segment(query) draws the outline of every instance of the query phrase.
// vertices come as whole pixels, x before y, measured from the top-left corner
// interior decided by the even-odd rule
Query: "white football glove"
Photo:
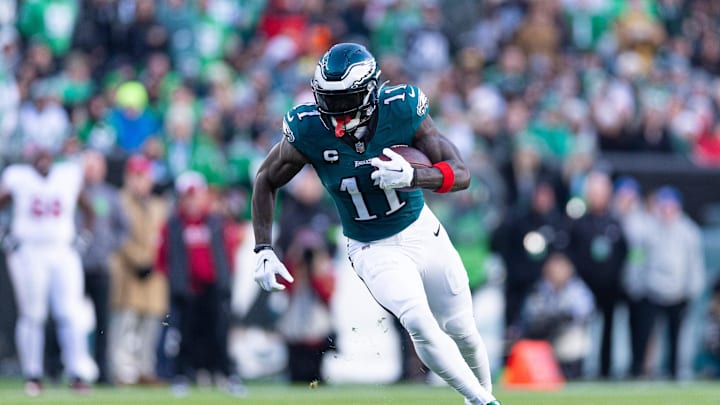
[[[384,189],[406,188],[411,187],[414,175],[414,169],[408,161],[400,155],[388,148],[384,148],[382,153],[391,159],[388,161],[384,161],[377,157],[372,159],[370,163],[378,169],[371,174],[371,179],[374,180],[374,185]]]
[[[284,290],[285,286],[279,283],[276,279],[276,274],[278,275],[288,282],[291,283],[295,280],[284,265],[278,258],[273,250],[269,249],[265,249],[257,253],[257,259],[254,277],[255,280],[264,291],[277,291]]]

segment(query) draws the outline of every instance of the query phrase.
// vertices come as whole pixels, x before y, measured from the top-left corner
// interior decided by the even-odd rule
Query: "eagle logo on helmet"
[[[362,68],[361,73],[363,70],[366,72],[364,76],[355,81],[350,88],[357,88],[373,75],[376,70],[376,62],[374,58],[370,60],[361,62],[356,65]],[[349,75],[352,70],[352,67],[348,72]]]

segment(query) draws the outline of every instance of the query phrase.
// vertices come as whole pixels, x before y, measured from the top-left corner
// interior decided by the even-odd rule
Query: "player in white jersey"
[[[82,170],[79,164],[71,162],[53,163],[53,157],[45,150],[36,150],[31,157],[31,164],[16,164],[8,166],[2,173],[0,184],[0,208],[12,203],[12,219],[9,236],[17,245],[8,256],[8,264],[16,298],[18,313],[16,328],[16,345],[23,374],[26,380],[25,390],[28,395],[37,396],[42,390],[44,339],[44,325],[50,308],[56,321],[63,363],[74,390],[85,390],[89,387],[87,382],[95,378],[96,367],[89,354],[87,341],[78,319],[78,313],[83,297],[83,274],[79,255],[74,246],[76,236],[75,221],[76,208],[80,207],[92,225],[93,209],[82,196]]]

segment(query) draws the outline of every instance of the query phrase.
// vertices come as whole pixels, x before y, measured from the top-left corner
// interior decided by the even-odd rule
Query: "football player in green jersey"
[[[336,204],[348,244],[348,254],[354,269],[379,304],[394,314],[408,331],[421,360],[463,396],[468,404],[499,404],[493,396],[490,370],[485,346],[475,326],[467,275],[459,256],[439,221],[425,204],[421,188],[443,193],[467,188],[470,181],[469,173],[455,146],[439,133],[428,113],[428,99],[418,88],[410,85],[384,86],[379,82],[380,71],[374,58],[361,44],[343,43],[334,46],[323,55],[318,64],[311,84],[316,103],[296,106],[283,119],[283,139],[272,148],[257,174],[252,201],[252,220],[256,242],[257,264],[254,277],[262,288],[269,291],[285,289],[275,275],[290,283],[294,279],[272,250],[272,224],[277,190],[291,179],[307,164],[312,165]],[[389,148],[395,145],[410,145],[422,151],[433,163],[432,167],[416,168]],[[386,161],[378,158],[381,153],[391,159]]]

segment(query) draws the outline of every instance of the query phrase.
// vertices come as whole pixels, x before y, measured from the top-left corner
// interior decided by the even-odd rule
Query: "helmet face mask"
[[[362,108],[369,105],[372,97],[372,93],[371,89],[364,89],[352,91],[342,92],[323,91],[318,89],[315,93],[316,102],[321,113],[329,115],[351,115]]]
[[[324,54],[317,65],[311,85],[316,102],[318,110],[325,125],[331,128],[343,124],[343,132],[355,129],[370,119],[377,105],[378,95],[378,79],[380,71],[374,58],[363,46],[357,44],[343,43],[334,46]]]

